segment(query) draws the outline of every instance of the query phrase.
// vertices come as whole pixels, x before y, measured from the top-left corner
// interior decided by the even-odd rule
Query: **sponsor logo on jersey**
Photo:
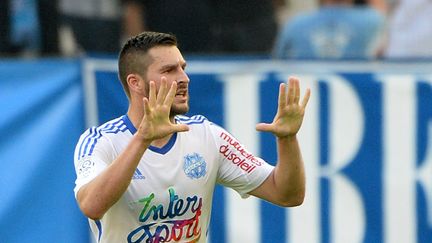
[[[134,180],[140,180],[145,179],[145,176],[143,175],[142,174],[138,168],[137,168],[134,173],[133,177],[131,178]]]
[[[137,219],[143,224],[128,234],[127,241],[128,243],[147,242],[157,243],[166,242],[190,242],[188,243],[198,242],[201,236],[201,226],[202,204],[203,206],[202,198],[195,195],[185,197],[182,197],[175,192],[174,188],[169,188],[169,202],[161,203],[155,199],[155,193],[152,193],[146,197],[132,203],[140,206],[142,210]]]
[[[183,169],[186,175],[191,178],[193,179],[197,179],[203,177],[206,173],[206,163],[203,157],[196,153],[192,153],[194,154],[189,154],[185,156],[184,157],[184,162]]]
[[[253,154],[248,152],[241,144],[232,137],[226,133],[222,132],[219,137],[228,143],[219,147],[219,153],[221,154],[229,161],[234,165],[238,167],[242,170],[250,174],[257,166],[261,166],[262,162],[256,158]]]

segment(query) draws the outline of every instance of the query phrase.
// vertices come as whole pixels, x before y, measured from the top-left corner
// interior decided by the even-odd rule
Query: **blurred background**
[[[278,84],[293,75],[300,77],[302,87],[311,87],[312,95],[299,137],[304,156],[307,176],[307,194],[303,206],[290,209],[284,209],[253,198],[243,200],[230,189],[216,187],[209,238],[210,243],[238,242],[339,243],[432,243],[432,0],[100,0],[0,0],[0,159],[2,167],[0,174],[0,242],[92,242],[87,220],[78,209],[73,192],[75,177],[73,153],[78,138],[85,129],[126,113],[127,101],[117,77],[117,54],[126,39],[145,30],[174,33],[179,39],[179,46],[188,62],[187,71],[191,79],[191,114],[201,114],[230,131],[252,151],[274,165],[276,161],[276,145],[272,135],[255,133],[255,124],[262,121],[271,121],[276,111]]]

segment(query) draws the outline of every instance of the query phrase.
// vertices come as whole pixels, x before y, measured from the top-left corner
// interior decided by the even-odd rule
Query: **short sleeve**
[[[77,178],[76,177],[74,192],[76,197],[78,192],[81,187],[89,182],[102,172],[112,161],[112,156],[107,152],[110,151],[111,144],[107,138],[103,136],[101,131],[96,128],[89,128],[86,132],[82,134],[75,148],[74,161],[75,170]]]
[[[249,152],[245,146],[235,139],[232,135],[222,128],[216,125],[212,124],[211,127],[213,135],[215,139],[218,151],[219,165],[217,180],[218,183],[224,186],[230,187],[236,191],[244,198],[248,196],[248,193],[260,186],[270,174],[274,167],[262,159]]]

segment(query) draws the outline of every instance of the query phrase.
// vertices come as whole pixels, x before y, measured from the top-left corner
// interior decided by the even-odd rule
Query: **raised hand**
[[[279,90],[278,109],[276,114],[272,123],[260,123],[256,125],[256,130],[261,131],[268,132],[272,133],[279,138],[289,137],[296,135],[300,128],[302,123],[305,112],[306,106],[310,97],[310,89],[307,89],[305,94],[300,104],[300,89],[299,80],[291,76],[287,84],[281,83]],[[288,93],[287,95],[286,88],[288,84]]]
[[[137,131],[144,140],[151,141],[162,138],[170,134],[177,132],[182,132],[190,130],[186,124],[175,124],[170,119],[170,112],[177,88],[177,83],[173,81],[168,91],[166,77],[161,77],[161,85],[159,90],[156,95],[156,86],[154,81],[149,81],[149,97],[143,98],[144,110],[143,118]]]

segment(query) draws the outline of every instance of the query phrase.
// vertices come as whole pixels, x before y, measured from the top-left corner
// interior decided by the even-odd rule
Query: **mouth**
[[[186,97],[188,93],[187,90],[181,90],[177,91],[177,92],[175,96],[178,97]]]

